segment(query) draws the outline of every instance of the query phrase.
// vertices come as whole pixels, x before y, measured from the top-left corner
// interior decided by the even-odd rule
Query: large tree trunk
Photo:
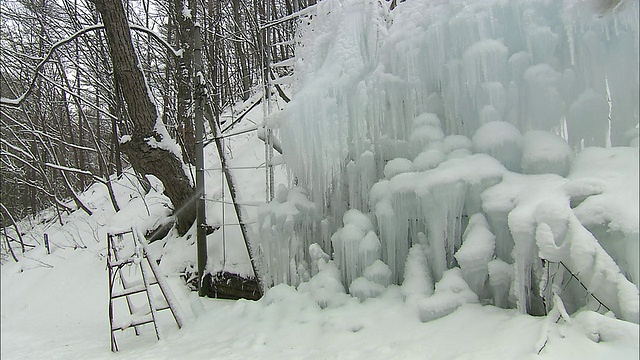
[[[126,154],[135,170],[143,174],[151,174],[161,180],[165,188],[165,193],[170,199],[174,206],[178,232],[183,235],[188,230],[195,219],[195,201],[194,191],[186,174],[183,169],[183,165],[180,155],[167,149],[175,148],[174,140],[164,137],[165,131],[157,131],[164,128],[152,99],[136,53],[134,49],[129,26],[121,0],[95,0],[96,7],[101,14],[105,28],[107,41],[113,65],[114,75],[118,79],[134,128],[130,140],[121,145],[121,151]],[[162,146],[169,143],[173,146]]]

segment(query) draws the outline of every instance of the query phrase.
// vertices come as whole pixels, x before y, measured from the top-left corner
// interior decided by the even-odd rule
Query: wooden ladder
[[[119,351],[116,340],[115,333],[133,327],[136,335],[140,335],[139,327],[153,322],[156,338],[160,340],[160,334],[157,322],[157,312],[170,309],[179,329],[183,326],[183,318],[176,305],[169,287],[159,270],[156,261],[150,258],[145,239],[135,228],[125,231],[107,234],[107,266],[109,270],[109,312],[111,351]],[[125,298],[131,318],[119,324],[115,324],[114,317],[114,300]],[[143,314],[139,315],[132,302],[132,296],[145,292],[147,308]],[[158,306],[150,292],[150,287],[157,284],[166,304]],[[142,283],[135,283],[127,279],[123,271],[125,266],[134,268],[130,271],[141,277]],[[121,289],[115,289],[117,283],[122,284]],[[131,242],[125,241],[125,237],[131,237]]]

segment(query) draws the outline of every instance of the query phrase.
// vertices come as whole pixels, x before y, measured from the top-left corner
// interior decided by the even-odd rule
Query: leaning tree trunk
[[[130,140],[121,145],[121,150],[128,158],[134,169],[143,174],[151,174],[161,180],[165,188],[165,193],[174,204],[178,233],[185,234],[195,219],[195,201],[194,190],[187,176],[184,171],[181,156],[170,150],[176,148],[175,142],[169,138],[152,99],[136,53],[134,49],[128,22],[121,0],[95,0],[96,7],[102,17],[105,28],[107,41],[113,66],[114,76],[118,79],[133,125],[133,129]]]

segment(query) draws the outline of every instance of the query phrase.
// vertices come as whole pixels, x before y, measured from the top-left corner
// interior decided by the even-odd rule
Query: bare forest
[[[229,126],[221,115],[224,109],[261,91],[264,77],[285,74],[265,74],[265,43],[271,44],[269,54],[271,61],[288,58],[293,50],[292,29],[283,26],[267,31],[261,26],[315,4],[310,0],[273,0],[269,2],[236,0],[109,1],[101,0],[20,1],[2,1],[1,15],[0,108],[0,183],[3,226],[12,226],[14,222],[54,205],[60,222],[62,213],[80,209],[90,214],[92,210],[76,196],[97,181],[110,188],[111,182],[124,174],[122,169],[131,166],[144,183],[146,174],[155,175],[164,183],[166,195],[172,200],[179,233],[186,232],[195,219],[194,189],[194,156],[195,143],[193,113],[195,91],[202,91],[206,97],[205,106],[206,137]],[[203,71],[199,72],[199,90],[194,84],[194,28],[197,24],[201,29]],[[111,204],[116,211],[120,208],[112,191]]]

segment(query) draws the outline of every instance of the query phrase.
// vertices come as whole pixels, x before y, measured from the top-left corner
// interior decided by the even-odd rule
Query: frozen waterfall
[[[283,282],[309,289],[316,276],[328,277],[317,267],[330,268],[332,283],[339,279],[352,295],[362,300],[379,295],[388,283],[403,284],[403,291],[418,305],[424,321],[450,312],[451,289],[463,289],[464,296],[453,300],[453,304],[478,301],[534,314],[547,314],[555,296],[561,297],[569,312],[584,308],[604,312],[608,307],[618,318],[639,322],[638,285],[638,95],[638,0],[622,0],[613,8],[598,7],[598,0],[571,0],[557,1],[497,0],[405,1],[390,11],[387,3],[375,0],[327,0],[319,2],[313,17],[299,21],[292,102],[269,120],[278,130],[286,165],[299,188],[264,208],[260,220],[264,258],[260,269],[271,285]]]

